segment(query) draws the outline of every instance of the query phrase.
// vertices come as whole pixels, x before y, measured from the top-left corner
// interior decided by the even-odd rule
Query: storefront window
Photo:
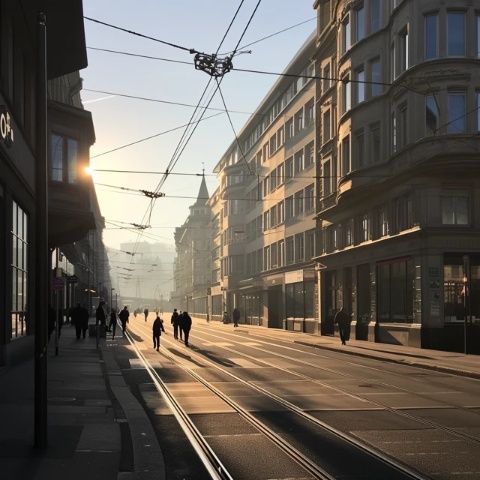
[[[27,301],[28,259],[27,255],[28,247],[28,218],[26,213],[20,208],[16,202],[13,202],[12,213],[12,285],[11,322],[11,338],[14,339],[26,335],[28,331],[26,319]]]
[[[304,282],[298,282],[286,285],[286,317],[290,319],[296,318],[298,319],[313,318],[314,314],[314,281],[306,281]]]
[[[377,264],[377,288],[378,320],[381,322],[413,322],[413,316],[414,272],[412,258],[396,260]]]
[[[473,321],[480,320],[480,255],[476,255],[446,254],[444,260],[444,310],[445,322],[451,322],[464,321],[466,316],[468,321]]]

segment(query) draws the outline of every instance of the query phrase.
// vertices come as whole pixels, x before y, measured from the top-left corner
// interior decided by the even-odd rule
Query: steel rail
[[[203,385],[233,409],[243,418],[263,434],[293,460],[308,472],[308,473],[321,480],[335,480],[335,478],[288,442],[249,412],[210,383],[192,369],[185,365],[170,353],[166,353],[164,349],[159,352],[177,365],[196,380]],[[177,344],[169,340],[163,340],[163,341],[175,346]],[[141,330],[145,329],[145,325],[141,324],[136,326]],[[205,360],[203,356],[197,355],[201,360]],[[215,366],[215,364],[207,360],[207,362]]]
[[[363,401],[366,401],[400,417],[405,418],[447,433],[463,440],[466,440],[478,444],[480,443],[480,439],[467,433],[459,432],[454,429],[431,420],[425,419],[397,409],[379,401],[363,397],[357,394],[353,394],[341,388],[332,386],[319,380],[304,374],[284,368],[282,370],[299,377],[317,384]],[[332,373],[342,374],[330,369],[319,366],[309,362],[278,353],[272,352],[268,352],[272,355],[304,365],[309,366]],[[280,368],[272,363],[226,347],[219,347],[246,357],[266,364],[275,368]],[[404,393],[412,393],[407,390],[391,384],[380,381],[377,384],[398,390]],[[415,393],[418,397],[428,400],[433,400],[438,401],[446,406],[453,406],[443,401],[434,399],[429,396]],[[202,331],[202,334],[212,336],[215,338],[224,339],[224,338],[209,332]],[[290,348],[280,346],[272,343],[259,340],[260,343],[276,346],[282,348]],[[247,347],[262,351],[261,347],[249,346]],[[457,409],[470,412],[470,410],[460,406]],[[227,333],[227,335],[233,336],[236,334]],[[370,379],[364,379],[366,382]],[[298,352],[302,350],[295,350]]]
[[[404,464],[378,450],[331,426],[304,411],[299,407],[271,392],[238,376],[199,354],[193,352],[190,348],[189,352],[191,356],[196,357],[239,382],[270,398],[289,410],[339,438],[389,467],[394,469],[413,480],[431,480],[431,478]],[[246,412],[255,422],[259,421],[235,402],[234,402],[194,371],[176,361],[172,356],[164,354],[164,356],[171,359],[181,366],[184,370],[199,381],[216,394],[226,399],[227,403],[231,402]],[[173,341],[166,340],[168,344],[176,345]],[[283,442],[285,442],[282,438],[272,431]],[[295,448],[287,444],[289,449]],[[145,327],[142,324],[141,330]],[[270,431],[269,427],[264,426]]]
[[[180,405],[158,374],[155,370],[149,363],[145,356],[137,346],[127,330],[126,337],[131,344],[157,389],[173,413],[177,421],[213,480],[233,480],[233,478],[219,459],[208,443],[201,434],[188,415]]]

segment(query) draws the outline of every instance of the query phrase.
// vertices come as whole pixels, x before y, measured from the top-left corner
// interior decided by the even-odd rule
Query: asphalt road
[[[166,320],[167,335],[162,336],[161,352],[153,351],[151,336],[152,315],[147,322],[131,318],[130,327],[136,343],[235,479],[291,479],[314,478],[289,456],[204,385],[197,382],[184,368],[191,369],[278,434],[288,443],[338,479],[391,479],[408,477],[340,439],[320,425],[325,424],[421,473],[424,478],[464,480],[480,479],[480,381],[472,379],[323,350],[292,343],[287,332],[239,328],[200,321],[193,324],[189,348],[174,339],[172,330]],[[130,350],[124,360],[124,373],[149,413],[165,456],[169,478],[209,478],[172,416],[171,412],[145,373],[141,363]]]

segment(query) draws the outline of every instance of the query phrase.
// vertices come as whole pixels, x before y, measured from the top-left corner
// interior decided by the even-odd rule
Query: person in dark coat
[[[234,321],[234,327],[238,327],[238,323],[240,319],[240,310],[236,307],[235,307],[232,313],[233,323]]]
[[[189,338],[189,333],[191,328],[192,322],[192,320],[188,313],[189,312],[184,311],[181,317],[180,326],[181,331],[183,331],[184,338],[184,342],[187,347],[189,346],[188,340]]]
[[[154,348],[158,351],[159,351],[160,343],[160,338],[162,331],[165,333],[165,330],[163,324],[163,320],[157,315],[152,327]]]
[[[106,324],[106,317],[105,312],[103,307],[105,303],[104,301],[100,301],[100,302],[96,310],[96,325],[101,325],[105,326]]]
[[[129,312],[127,306],[124,306],[123,310],[119,313],[119,317],[122,325],[123,336],[125,336],[127,324],[129,320]]]
[[[179,334],[180,340],[183,340],[183,330],[182,326],[183,318],[183,312],[181,311],[180,310],[178,320]]]
[[[179,315],[176,308],[175,307],[171,318],[171,323],[173,327],[174,331],[174,338],[177,339],[178,339],[178,335],[179,319]]]
[[[349,340],[350,334],[350,330],[351,318],[349,314],[345,310],[343,306],[335,315],[334,323],[338,324],[339,331],[342,345],[346,345],[346,341]]]
[[[81,338],[81,334],[83,325],[82,321],[83,319],[83,315],[82,308],[79,302],[77,304],[71,311],[71,321],[72,323],[75,327],[77,340]]]
[[[111,309],[110,316],[109,327],[109,331],[113,332],[112,333],[112,339],[113,341],[116,332],[117,320],[117,313],[115,309]]]
[[[148,308],[145,308],[144,311],[145,321],[146,323],[147,319],[149,312]]]
[[[88,309],[83,306],[82,305],[80,309],[81,311],[81,323],[82,335],[83,339],[85,339],[87,330],[88,330],[89,318],[90,317]]]

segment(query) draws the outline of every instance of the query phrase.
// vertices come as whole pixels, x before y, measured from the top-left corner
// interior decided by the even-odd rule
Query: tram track
[[[324,422],[304,411],[299,407],[268,390],[242,378],[201,354],[188,349],[189,356],[194,360],[213,368],[230,377],[235,381],[246,386],[281,406],[287,410],[305,420],[333,438],[342,442],[357,453],[369,458],[370,461],[390,472],[386,478],[394,478],[424,480],[430,478],[391,457],[345,433],[332,427]],[[161,354],[179,366],[198,382],[207,388],[215,395],[226,403],[286,453],[315,478],[324,479],[340,478],[332,475],[305,455],[297,448],[236,402],[191,368],[183,364],[176,356],[165,352],[165,346]],[[150,331],[146,325],[140,324],[135,326],[149,339]],[[163,337],[162,341],[163,345],[167,344],[176,348],[179,344]]]
[[[466,441],[472,442],[479,446],[480,439],[464,432],[459,432],[456,430],[436,422],[422,418],[392,407],[384,403],[349,392],[339,387],[333,386],[314,378],[287,368],[281,368],[281,370],[308,381],[330,389],[342,394],[350,396],[369,403],[398,416],[444,432]],[[332,373],[334,372],[339,375],[342,373],[299,359],[269,351],[269,354],[302,365],[309,366]],[[220,346],[220,348],[233,353],[278,369],[279,367],[271,362],[266,361],[238,351],[226,346]],[[377,382],[377,384],[395,389],[411,395],[412,392],[397,386],[383,382]],[[224,340],[226,338],[202,330],[202,334],[219,339]],[[430,396],[415,393],[415,395],[428,400],[433,400]],[[280,346],[271,343],[258,340],[259,343],[278,347]],[[265,351],[258,347],[247,345],[247,347],[256,350]],[[470,411],[463,407],[457,407],[459,410]],[[452,406],[440,400],[447,408]],[[356,380],[367,381],[371,379],[358,379]],[[228,337],[237,335],[227,333]],[[196,333],[197,338],[199,333]]]

